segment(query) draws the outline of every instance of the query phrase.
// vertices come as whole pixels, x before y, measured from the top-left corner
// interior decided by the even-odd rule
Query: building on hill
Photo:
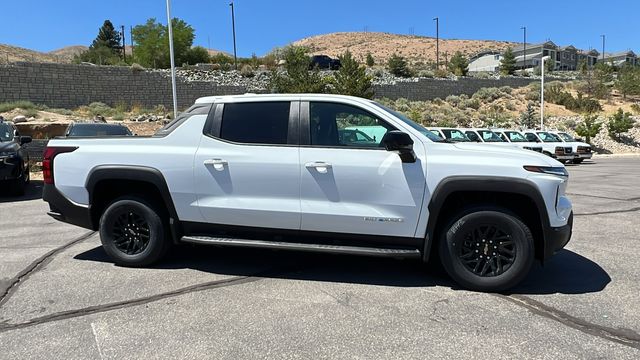
[[[604,57],[604,62],[610,64],[617,66],[621,66],[626,64],[629,65],[640,65],[640,60],[634,52],[630,50],[622,52],[614,53],[605,53]],[[601,58],[600,61],[603,61]]]
[[[487,50],[478,53],[473,56],[469,58],[469,66],[468,68],[470,72],[497,72],[499,69],[502,56],[501,52],[493,50]]]
[[[584,60],[589,68],[591,68],[595,65],[598,60],[600,56],[600,54],[597,50],[593,49],[592,49],[588,51],[582,50],[578,50],[578,62],[582,61]]]

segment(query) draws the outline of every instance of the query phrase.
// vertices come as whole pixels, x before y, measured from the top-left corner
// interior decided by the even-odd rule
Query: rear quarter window
[[[281,102],[257,102],[235,103],[225,103],[223,112],[219,138],[226,140],[239,143],[260,144],[287,144],[289,123],[290,101],[283,101]]]

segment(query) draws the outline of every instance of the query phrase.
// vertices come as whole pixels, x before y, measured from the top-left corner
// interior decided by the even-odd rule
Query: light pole
[[[603,64],[605,61],[605,40],[606,36],[605,35],[601,35],[602,41],[602,58]]]
[[[439,17],[436,17],[432,20],[436,21],[436,65],[437,67],[435,68],[439,69]]]
[[[522,29],[524,33],[523,44],[523,52],[524,56],[523,61],[523,70],[526,70],[526,53],[527,35],[527,30],[526,26],[524,26],[520,28]]]
[[[168,23],[169,42],[170,58],[171,69],[172,87],[173,103],[173,107],[174,119],[177,118],[177,102],[176,79],[175,67],[174,52],[173,41],[172,24],[170,8],[170,0],[166,0],[166,7]]]
[[[550,56],[543,56],[541,60],[541,107],[540,116],[541,114],[540,123],[540,129],[544,131],[544,79],[545,61],[550,59]]]
[[[231,8],[232,22],[233,41],[234,51],[234,67],[236,71],[237,69],[237,61],[236,42],[235,23],[234,5],[233,1],[229,4]]]

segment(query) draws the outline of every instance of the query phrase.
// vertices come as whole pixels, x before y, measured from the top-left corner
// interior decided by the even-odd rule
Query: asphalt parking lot
[[[543,267],[537,264],[523,284],[508,294],[484,294],[460,290],[441,272],[413,261],[282,252],[183,246],[161,265],[146,269],[131,269],[114,266],[102,251],[97,234],[55,221],[46,215],[47,205],[39,198],[41,184],[34,181],[25,198],[0,198],[0,358],[305,358],[595,358],[640,359],[640,237],[640,157],[599,158],[579,166],[569,166],[570,187],[575,213],[574,233],[570,244]]]

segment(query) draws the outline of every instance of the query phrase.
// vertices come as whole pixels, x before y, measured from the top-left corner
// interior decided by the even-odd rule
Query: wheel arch
[[[179,219],[165,178],[158,169],[144,166],[122,165],[101,165],[92,169],[87,177],[85,185],[88,193],[92,223],[94,229],[98,229],[100,216],[109,202],[118,197],[129,195],[142,196],[152,203],[159,206],[168,218],[168,224],[171,228],[171,234],[176,238]]]
[[[448,222],[453,215],[467,207],[475,205],[487,205],[504,207],[522,219],[532,232],[534,237],[535,255],[537,259],[544,260],[545,256],[545,229],[550,228],[549,219],[544,200],[536,186],[530,182],[523,179],[488,176],[455,176],[443,179],[434,190],[428,205],[429,215],[423,252],[423,260],[428,261],[432,253],[437,254],[434,248],[438,246],[439,232]]]

